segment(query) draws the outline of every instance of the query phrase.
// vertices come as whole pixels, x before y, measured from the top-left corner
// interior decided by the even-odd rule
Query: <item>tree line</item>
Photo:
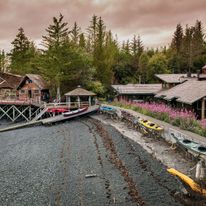
[[[102,18],[94,15],[89,23],[88,29],[84,33],[75,21],[71,29],[61,13],[58,17],[53,17],[52,22],[46,29],[46,35],[42,37],[42,45],[43,49],[38,49],[34,43],[26,36],[23,28],[19,28],[16,38],[11,42],[12,46],[12,50],[7,54],[2,50],[0,52],[0,70],[3,72],[10,72],[23,75],[27,73],[33,73],[40,74],[46,79],[54,94],[61,89],[62,94],[75,87],[81,85],[86,88],[90,89],[100,95],[104,95],[110,88],[110,84],[145,83],[152,83],[157,81],[154,74],[163,73],[178,73],[197,72],[202,66],[206,64],[206,46],[204,30],[201,21],[197,20],[194,26],[187,26],[184,28],[178,23],[169,47],[162,47],[161,49],[145,48],[139,36],[134,35],[132,39],[124,42],[120,44],[116,35],[113,35],[111,31],[107,29],[105,24]]]

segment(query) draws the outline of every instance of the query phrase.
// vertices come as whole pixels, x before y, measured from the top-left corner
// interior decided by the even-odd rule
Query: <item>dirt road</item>
[[[43,205],[88,206],[123,205],[127,206],[140,205],[163,206],[182,205],[175,200],[174,195],[175,191],[179,191],[180,183],[166,172],[166,168],[149,154],[139,145],[125,137],[111,126],[105,125],[95,120],[89,118],[85,118],[47,127],[36,127],[1,133],[0,138],[0,205],[13,205],[17,206],[30,205]]]

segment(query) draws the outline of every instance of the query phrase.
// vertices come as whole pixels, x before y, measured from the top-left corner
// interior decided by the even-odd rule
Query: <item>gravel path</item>
[[[139,145],[125,137],[111,126],[105,125],[96,120],[88,118],[68,122],[47,127],[39,127],[27,128],[8,132],[0,133],[0,201],[0,205],[22,206],[26,205],[39,206],[44,205],[95,206],[116,205],[120,206],[147,205],[155,206],[182,205],[174,199],[174,192],[179,190],[180,183],[166,172],[166,168],[149,154]],[[85,177],[88,175],[93,175],[93,177]]]

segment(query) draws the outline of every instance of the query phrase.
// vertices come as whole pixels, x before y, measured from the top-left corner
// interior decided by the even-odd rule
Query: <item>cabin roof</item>
[[[186,73],[184,74],[155,74],[155,76],[164,82],[169,83],[183,83],[183,82],[197,77],[197,74],[191,74],[191,77],[190,78],[186,76],[188,75]]]
[[[32,82],[38,86],[40,90],[41,88],[41,90],[44,89],[48,89],[47,83],[46,82],[41,75],[35,74],[26,74],[23,78],[21,82],[19,84],[18,88],[22,86],[21,85],[25,82],[27,78],[31,80],[32,80]]]
[[[116,93],[123,94],[155,94],[162,89],[162,85],[160,84],[129,84],[125,85],[112,85],[112,88],[118,92]]]
[[[197,79],[193,79],[195,80],[187,81],[172,88],[167,90],[158,92],[155,96],[155,97],[160,98],[162,98],[169,101],[173,99],[176,99],[176,101],[188,104],[192,104],[197,101],[206,96],[206,81],[198,81]]]
[[[96,94],[92,92],[82,88],[77,88],[69,92],[65,93],[65,96],[95,96]]]
[[[0,88],[5,88],[16,89],[21,81],[23,77],[19,75],[8,73],[0,73]]]

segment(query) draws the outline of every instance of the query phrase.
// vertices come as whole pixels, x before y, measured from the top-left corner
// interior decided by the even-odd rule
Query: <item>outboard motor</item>
[[[202,188],[206,189],[206,166],[204,161],[203,160],[199,160],[196,166],[195,178],[197,183],[202,187],[200,188]]]

